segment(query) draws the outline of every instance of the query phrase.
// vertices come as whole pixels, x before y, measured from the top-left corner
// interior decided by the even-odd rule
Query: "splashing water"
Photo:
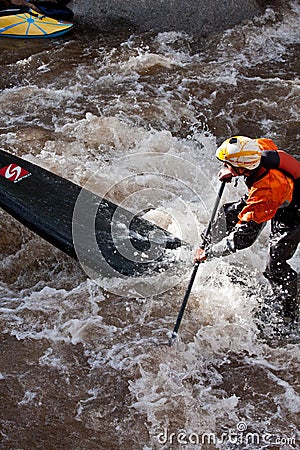
[[[21,156],[81,185],[88,183],[95,190],[134,211],[150,210],[145,216],[185,239],[191,247],[180,254],[173,264],[177,277],[171,288],[163,288],[164,278],[159,280],[159,296],[153,286],[139,287],[139,296],[129,282],[129,296],[117,295],[120,285],[103,286],[87,276],[78,264],[30,232],[1,211],[1,356],[0,373],[2,407],[0,436],[2,448],[167,449],[277,449],[298,448],[300,400],[299,367],[300,354],[297,339],[275,339],[272,334],[275,317],[272,309],[266,309],[267,323],[262,323],[261,305],[271,292],[263,276],[269,228],[265,230],[253,246],[232,256],[202,265],[197,276],[176,344],[170,348],[166,345],[188,283],[194,251],[210,216],[218,187],[217,174],[219,166],[214,156],[217,143],[236,132],[254,137],[268,135],[282,148],[295,155],[299,136],[299,4],[291,0],[280,7],[269,7],[263,15],[224,32],[205,38],[182,33],[102,34],[83,29],[68,37],[44,42],[1,41],[0,144],[3,149]],[[236,187],[226,186],[223,202],[235,200],[246,191],[243,182]],[[297,270],[300,256],[298,252],[291,263]]]

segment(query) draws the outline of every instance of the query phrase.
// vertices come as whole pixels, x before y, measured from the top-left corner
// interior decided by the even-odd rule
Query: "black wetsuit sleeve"
[[[255,241],[262,230],[265,224],[264,222],[259,224],[253,221],[249,222],[243,222],[235,226],[229,235],[222,239],[219,243],[211,245],[207,250],[208,256],[211,257],[216,257],[225,256],[235,252],[251,246]]]

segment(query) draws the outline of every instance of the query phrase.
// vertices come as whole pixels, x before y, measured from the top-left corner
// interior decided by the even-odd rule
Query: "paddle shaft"
[[[171,346],[175,340],[177,336],[178,332],[185,310],[194,282],[199,266],[200,262],[196,261],[194,265],[193,269],[187,289],[183,299],[182,303],[172,335],[170,339],[169,344]],[[217,196],[212,213],[210,221],[205,231],[203,238],[203,243],[202,245],[204,249],[206,245],[206,239],[209,235],[212,227],[213,222],[215,218],[220,202],[226,183],[227,182],[223,181],[219,189]]]

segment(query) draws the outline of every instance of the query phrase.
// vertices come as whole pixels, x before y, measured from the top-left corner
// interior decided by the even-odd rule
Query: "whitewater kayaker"
[[[57,20],[68,21],[72,21],[74,14],[66,5],[70,0],[62,0],[50,1],[44,0],[40,2],[37,0],[32,0],[29,2],[25,0],[0,0],[0,10],[4,10],[13,8],[18,7],[21,12],[27,12],[28,10],[32,10],[36,12],[45,16],[53,18]]]
[[[214,233],[204,249],[200,248],[196,251],[195,261],[203,262],[208,258],[224,256],[252,245],[262,230],[267,221],[271,220],[271,228],[268,257],[264,276],[269,280],[276,298],[281,301],[285,321],[298,321],[299,309],[297,290],[297,273],[288,263],[296,251],[300,238],[300,162],[285,152],[281,151],[271,139],[262,138],[254,139],[242,136],[236,136],[225,140],[217,150],[216,157],[225,164],[219,174],[219,180],[230,182],[233,177],[243,176],[248,189],[248,194],[237,202],[224,204],[221,209],[213,227]],[[222,216],[226,224],[226,231],[222,235]]]
[[[29,8],[39,13],[41,13],[40,9],[35,5],[32,3],[25,0],[0,0],[0,10],[7,9],[13,6],[24,7]]]

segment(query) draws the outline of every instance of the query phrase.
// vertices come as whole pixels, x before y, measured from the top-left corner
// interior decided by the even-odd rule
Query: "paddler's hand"
[[[24,6],[29,8],[39,13],[41,13],[41,10],[33,4],[24,0],[11,0],[11,2],[13,5],[20,6]]]
[[[218,174],[218,177],[219,181],[224,182],[222,181],[229,182],[229,184],[234,176],[234,175],[230,169],[224,165]]]
[[[205,261],[207,258],[207,256],[204,249],[200,248],[198,248],[196,252],[196,254],[194,260],[194,264],[198,262],[200,263]]]

